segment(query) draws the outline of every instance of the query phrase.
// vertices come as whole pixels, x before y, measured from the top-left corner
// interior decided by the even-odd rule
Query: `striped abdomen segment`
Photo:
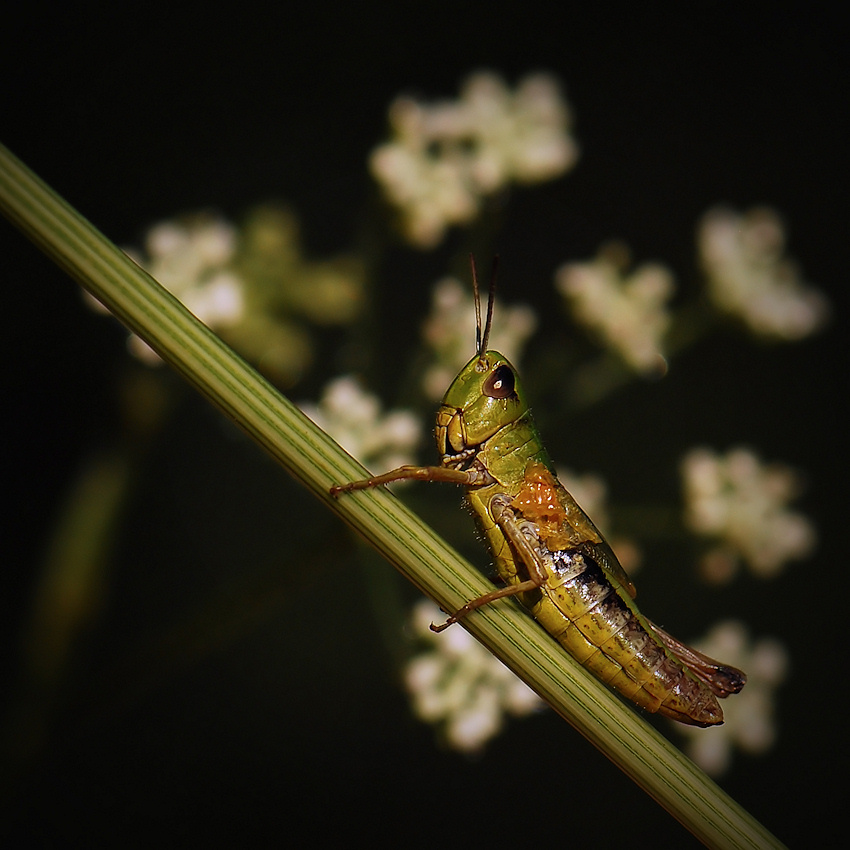
[[[546,565],[551,567],[546,583],[529,600],[533,615],[577,660],[603,681],[648,711],[661,713],[681,722],[702,726],[714,725],[722,722],[723,714],[716,697],[708,687],[693,676],[666,649],[631,600],[618,590],[593,558],[593,544],[576,549],[557,552],[542,552]]]

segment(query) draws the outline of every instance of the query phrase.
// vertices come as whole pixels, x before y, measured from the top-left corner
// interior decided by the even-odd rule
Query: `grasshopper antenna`
[[[478,283],[476,266],[474,256],[470,254],[475,309],[476,315],[476,346],[479,359],[483,359],[489,340],[493,317],[498,263],[498,255],[494,258],[491,271],[491,277],[489,286],[487,310],[485,323],[482,332],[480,294],[480,288]]]
[[[481,343],[481,355],[483,356],[487,349],[492,325],[492,320],[494,309],[496,287],[497,271],[499,259],[497,254],[493,260],[489,287],[487,311],[486,319],[483,336]]]
[[[474,255],[470,252],[470,259],[473,289],[476,324],[476,349],[480,358],[483,354],[482,341],[481,309],[480,308],[480,291],[478,282],[476,265]]]

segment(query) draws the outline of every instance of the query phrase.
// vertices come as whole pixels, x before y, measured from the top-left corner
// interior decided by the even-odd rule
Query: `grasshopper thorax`
[[[527,414],[528,408],[515,368],[504,356],[497,352],[490,350],[475,355],[460,372],[447,390],[438,414],[436,435],[439,452],[444,456],[474,450],[501,430]]]

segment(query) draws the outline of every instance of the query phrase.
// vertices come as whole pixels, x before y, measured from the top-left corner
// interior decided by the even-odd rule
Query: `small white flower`
[[[353,377],[343,376],[328,383],[318,405],[303,402],[299,407],[311,420],[337,440],[346,451],[366,465],[384,471],[414,462],[414,451],[421,438],[421,428],[418,418],[408,411],[398,410],[382,415],[379,400],[374,396],[365,392]]]
[[[592,262],[564,264],[556,273],[556,288],[564,296],[576,318],[594,331],[634,370],[641,373],[664,373],[666,369],[662,342],[671,322],[666,305],[674,290],[672,274],[659,264],[645,264],[629,275],[624,274],[628,251],[617,243],[603,248]]]
[[[236,228],[222,219],[205,216],[199,216],[183,224],[169,220],[155,226],[148,233],[145,241],[149,260],[144,266],[152,276],[183,301],[186,293],[203,286],[213,277],[230,263],[235,252]]]
[[[447,154],[437,160],[428,152],[427,145],[396,142],[381,146],[373,152],[370,162],[372,172],[393,204],[401,210],[405,235],[412,245],[422,248],[431,248],[439,243],[447,227],[469,221],[478,213],[479,200],[466,179],[466,167],[458,158]]]
[[[221,328],[237,324],[244,314],[244,299],[241,281],[231,272],[221,271],[209,278],[205,284],[185,291],[182,302],[197,318],[212,328]]]
[[[788,510],[786,506],[799,491],[799,480],[792,470],[780,464],[764,465],[751,451],[741,448],[732,450],[723,457],[703,447],[688,452],[681,464],[686,507],[685,522],[693,532],[718,540],[719,544],[703,560],[702,569],[707,577],[716,582],[726,581],[733,574],[739,558],[746,561],[754,573],[763,577],[771,577],[777,574],[787,561],[807,557],[815,547],[816,533],[811,523],[801,515]]]
[[[488,741],[501,731],[505,715],[522,716],[540,710],[544,704],[526,685],[460,627],[453,627],[438,635],[431,631],[430,624],[445,617],[432,602],[424,601],[415,606],[412,615],[412,624],[416,635],[429,645],[429,649],[411,660],[405,671],[405,681],[412,700],[414,713],[423,721],[440,726],[450,746],[463,752],[472,753],[480,751]]]
[[[762,754],[773,745],[777,734],[774,716],[775,691],[786,677],[788,663],[787,654],[781,643],[772,638],[764,638],[752,643],[743,624],[730,621],[716,625],[705,639],[694,644],[695,648],[712,657],[743,670],[747,676],[747,683],[741,692],[723,701],[724,725],[703,729],[676,724],[676,728],[689,739],[686,749],[691,758],[709,774],[718,776],[725,772],[731,762],[734,747],[751,754]]]
[[[185,222],[167,221],[151,227],[145,238],[146,258],[128,249],[128,255],[182,302],[198,319],[215,331],[235,326],[243,319],[245,312],[244,282],[230,269],[236,250],[236,229],[230,223],[218,218],[201,215]],[[133,334],[128,339],[128,350],[137,358],[149,365],[159,365],[161,361],[158,355],[144,342]]]
[[[472,296],[460,282],[453,278],[445,278],[434,285],[431,311],[423,329],[423,337],[436,355],[437,361],[426,372],[423,378],[423,388],[429,399],[441,399],[460,370],[475,354],[475,312]],[[488,347],[501,353],[516,365],[526,341],[536,329],[537,320],[532,310],[524,305],[508,307],[497,302],[494,306],[493,320]]]
[[[542,182],[559,176],[574,165],[578,157],[577,145],[567,131],[571,122],[569,107],[563,99],[553,78],[543,74],[526,77],[518,85],[514,94],[496,74],[483,72],[471,76],[463,86],[459,108],[467,112],[472,137],[477,143],[472,156],[471,169],[475,184],[484,193],[494,192],[511,182],[526,183]]]
[[[768,208],[756,208],[742,216],[728,209],[718,208],[708,212],[699,224],[698,241],[702,264],[706,274],[711,298],[720,309],[741,319],[756,333],[763,336],[791,340],[800,339],[818,330],[825,322],[829,312],[829,305],[824,295],[804,284],[795,265],[783,256],[785,236],[781,221],[775,211]]]
[[[467,79],[459,100],[426,105],[409,98],[398,98],[390,107],[389,116],[393,139],[372,151],[370,167],[388,200],[400,211],[405,237],[417,247],[428,248],[438,244],[448,226],[465,223],[477,216],[483,196],[494,193],[511,182],[532,183],[552,179],[572,167],[577,157],[577,147],[569,133],[570,115],[554,81],[546,75],[527,77],[513,94],[497,75],[481,72]]]

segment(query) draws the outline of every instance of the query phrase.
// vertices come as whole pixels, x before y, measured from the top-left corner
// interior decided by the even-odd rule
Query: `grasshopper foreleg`
[[[406,465],[395,469],[383,474],[369,478],[332,486],[329,493],[336,498],[340,493],[372,488],[400,480],[413,480],[449,483],[465,486],[480,486],[487,482],[486,473],[478,469],[460,470],[442,466],[421,467]]]

